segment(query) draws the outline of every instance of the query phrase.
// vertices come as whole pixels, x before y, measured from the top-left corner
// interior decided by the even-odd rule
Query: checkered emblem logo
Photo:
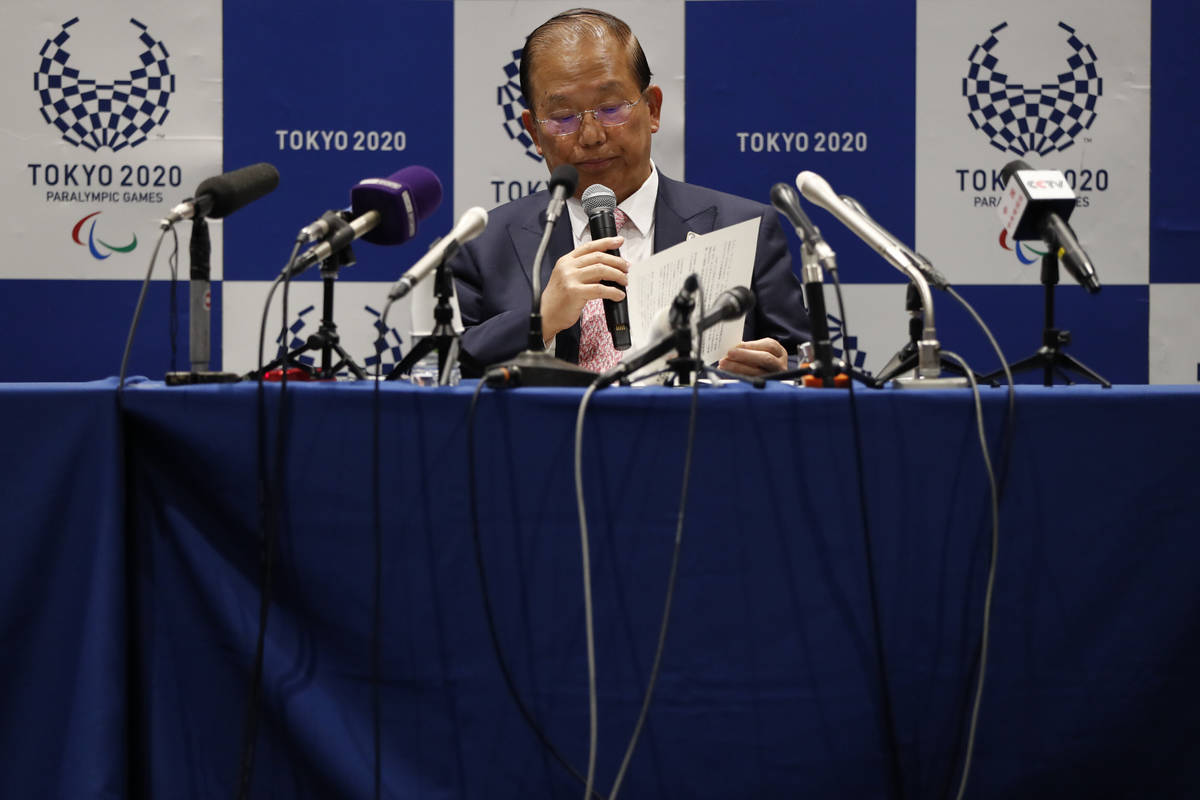
[[[538,154],[535,144],[522,124],[521,115],[526,106],[519,86],[519,70],[521,50],[514,50],[513,59],[503,67],[505,82],[497,88],[497,104],[502,110],[504,119],[503,128],[508,137],[522,146],[526,155],[540,164],[544,159]]]
[[[1057,26],[1064,31],[1067,46],[1066,71],[1059,73],[1054,82],[1028,87],[1010,82],[992,51],[999,41],[998,34],[1008,26],[1006,21],[991,29],[989,39],[973,48],[969,56],[969,70],[962,83],[962,93],[969,105],[968,117],[975,128],[983,132],[997,149],[1020,156],[1035,153],[1042,156],[1069,148],[1081,132],[1091,127],[1095,119],[1097,102],[1102,94],[1103,85],[1095,67],[1096,57],[1091,45],[1080,41],[1072,27],[1060,21]]]
[[[130,22],[136,31],[131,35],[144,47],[136,56],[138,65],[126,78],[107,83],[84,77],[69,63],[71,56],[66,47],[71,35],[70,29],[80,21],[77,17],[64,23],[59,33],[46,41],[40,51],[41,60],[34,76],[34,87],[39,97],[43,119],[60,131],[64,140],[95,152],[107,146],[114,152],[143,143],[152,129],[163,124],[169,112],[168,102],[175,88],[175,76],[170,72],[166,47],[150,34],[146,25],[131,17]]]

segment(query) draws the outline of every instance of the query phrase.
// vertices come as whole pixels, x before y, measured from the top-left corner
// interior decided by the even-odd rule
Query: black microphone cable
[[[703,287],[698,285],[697,292],[696,311],[691,321],[697,371],[692,382],[688,427],[679,504],[672,556],[668,577],[663,610],[655,653],[641,708],[611,791],[609,800],[616,800],[621,785],[634,753],[649,710],[660,669],[668,631],[674,591],[677,579],[690,477],[698,412],[698,401],[701,370],[705,370],[702,359],[702,332],[697,328],[696,321],[704,317]],[[582,503],[582,495],[579,485],[577,490]]]
[[[582,478],[582,435],[584,419],[589,400],[600,384],[598,379],[588,386],[583,395],[577,412],[574,441],[574,477],[577,508],[580,530],[585,628],[586,656],[588,675],[589,720],[588,757],[585,790],[585,798],[590,797],[594,784],[598,734],[598,703],[595,674],[594,633],[590,565],[590,552]]]
[[[855,459],[855,471],[859,492],[859,500],[872,628],[881,696],[885,742],[888,752],[890,777],[893,795],[902,800],[905,796],[894,710],[891,694],[880,614],[867,500],[862,447],[862,438],[853,379],[848,382],[850,418]],[[852,370],[854,361],[852,339],[849,334],[838,270],[832,268],[829,272],[833,279],[841,324],[847,368]]]
[[[955,755],[963,751],[963,762],[958,797],[962,797],[971,763],[977,720],[981,702],[984,673],[986,669],[987,645],[990,627],[990,609],[998,549],[998,509],[1005,492],[1015,431],[1015,389],[1010,365],[990,329],[972,306],[951,287],[947,286],[946,291],[965,308],[983,332],[997,355],[1007,382],[1007,406],[995,476],[986,447],[984,453],[985,465],[993,484],[993,537],[985,597],[984,620],[977,660],[979,670],[974,700],[970,703],[963,701],[962,716],[957,727],[959,738],[952,751]],[[953,766],[947,776],[941,796],[949,798],[954,774]],[[954,353],[945,352],[949,356],[965,367],[965,362]],[[976,387],[974,375],[969,372],[968,377],[972,387]],[[976,402],[980,402],[975,388]],[[966,739],[965,748],[962,740],[965,734]]]
[[[171,230],[175,241],[175,247],[167,259],[171,277],[170,284],[169,317],[168,323],[170,350],[170,371],[175,372],[177,368],[178,330],[178,307],[177,294],[178,272],[178,235],[173,226]]]
[[[971,704],[970,721],[962,770],[956,800],[962,800],[968,781],[987,666],[991,611],[998,558],[999,532],[999,490],[989,451],[979,388],[972,371],[965,360],[952,351],[942,351],[944,355],[961,365],[972,389],[980,447],[990,491],[991,531],[991,547],[985,593],[979,656],[979,664],[974,697]]]
[[[478,513],[474,435],[475,421],[478,399],[487,382],[480,378],[470,401],[466,422],[468,487],[472,537],[487,628],[495,656],[508,692],[525,722],[548,753],[574,778],[582,785],[587,785],[587,779],[566,758],[553,743],[537,721],[521,696],[501,645],[490,596],[482,546]],[[587,796],[599,800],[606,800],[603,796],[591,788]]]
[[[371,467],[373,543],[374,558],[373,575],[371,642],[370,646],[372,731],[373,749],[373,799],[378,800],[381,796],[382,774],[381,667],[382,618],[382,574],[383,548],[380,449],[381,417],[382,347],[377,346],[374,382],[372,393],[372,434]],[[393,300],[389,298],[380,315],[380,337],[387,337],[387,319]],[[377,343],[382,344],[386,341],[381,338]]]
[[[136,304],[122,357],[119,374],[118,391],[123,389],[135,334],[144,305],[159,250],[161,246],[166,233],[165,229],[160,232],[151,255],[146,276],[142,284]],[[178,252],[178,237],[172,228],[174,239],[174,252],[173,256],[177,264]],[[172,297],[174,293],[172,288]]]
[[[282,498],[284,493],[283,428],[286,421],[285,410],[286,368],[281,381],[280,396],[279,429],[276,443],[277,497],[271,491],[272,484],[268,478],[265,391],[264,382],[264,341],[271,299],[283,275],[272,282],[264,305],[259,335],[257,359],[256,424],[256,466],[258,517],[261,568],[259,617],[251,679],[248,689],[239,772],[235,797],[244,800],[248,794],[253,771],[259,715],[266,632],[272,592],[274,549],[280,518],[271,512],[276,505],[278,513],[282,515]],[[295,261],[303,242],[297,239],[288,260],[285,275]],[[282,326],[287,330],[286,301]]]

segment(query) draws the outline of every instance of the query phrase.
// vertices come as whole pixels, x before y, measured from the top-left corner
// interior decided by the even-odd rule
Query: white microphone
[[[928,282],[914,259],[910,259],[902,246],[874,222],[840,197],[821,176],[809,171],[802,171],[797,175],[796,185],[801,194],[810,201],[826,209],[863,241],[909,278],[920,293],[924,313],[922,338],[918,341],[918,363],[915,376],[922,381],[938,378],[940,374],[939,344],[937,340],[932,298]]]
[[[438,266],[455,253],[461,245],[472,240],[481,234],[487,226],[488,217],[487,210],[477,206],[469,209],[464,213],[451,232],[437,241],[424,256],[405,273],[393,286],[388,294],[388,299],[392,301],[402,298],[418,283]]]
[[[821,176],[810,171],[801,171],[796,178],[797,188],[806,199],[825,208],[856,235],[897,268],[906,273],[913,267],[906,255],[897,243],[846,203],[842,199]]]

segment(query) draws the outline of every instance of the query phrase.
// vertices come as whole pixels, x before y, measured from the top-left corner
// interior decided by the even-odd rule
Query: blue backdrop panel
[[[340,275],[347,280],[393,280],[423,253],[431,241],[452,228],[453,54],[453,3],[363,2],[342,7],[310,6],[274,0],[262,3],[226,3],[224,7],[224,162],[227,170],[264,160],[277,165],[281,175],[279,190],[231,217],[225,232],[225,280],[270,280],[279,273],[298,230],[328,210],[349,206],[349,189],[362,178],[385,177],[410,164],[426,165],[440,177],[445,193],[440,209],[420,227],[418,236],[402,250],[383,250],[364,244],[355,248],[360,262]]]
[[[1150,197],[1150,278],[1153,283],[1200,283],[1200,269],[1197,265],[1197,255],[1200,251],[1200,193],[1197,189],[1200,172],[1200,150],[1195,146],[1196,132],[1200,127],[1200,52],[1195,45],[1195,7],[1187,3],[1155,2],[1152,7],[1152,62],[1153,94],[1151,106]]]
[[[8,467],[0,484],[0,539],[3,543],[0,571],[0,734],[0,793],[6,797],[114,800],[127,797],[126,741],[129,688],[126,677],[127,647],[123,474],[115,379],[84,385],[0,385],[0,413],[7,422],[0,444],[0,460]]]
[[[0,316],[9,330],[20,333],[17,346],[9,347],[5,361],[5,379],[25,381],[42,380],[59,381],[118,374],[141,284],[135,281],[7,280],[0,295]],[[181,265],[175,293],[177,320],[172,323],[170,281],[153,281],[148,291],[130,358],[128,373],[161,379],[166,371],[174,369],[189,370],[189,305],[186,238],[181,239]],[[211,336],[212,369],[220,366],[221,330],[214,315]],[[52,326],[58,345],[50,347],[37,338],[27,338],[21,333],[47,328]],[[220,308],[220,283],[212,284],[213,308]],[[166,273],[165,252],[161,252],[155,273],[160,276]]]
[[[768,203],[771,185],[780,181],[792,183],[800,170],[813,170],[826,178],[837,192],[857,197],[880,223],[906,243],[914,240],[913,196],[915,173],[915,4],[893,4],[859,1],[834,4],[782,2],[704,2],[687,4],[687,98],[686,163],[688,180]],[[807,205],[813,219],[837,252],[846,282],[876,283],[898,281],[900,275],[825,212]],[[803,152],[793,135],[790,146],[785,137],[792,133],[806,136]],[[772,138],[754,136],[769,132],[783,134]],[[773,146],[786,152],[768,152]]]
[[[1147,286],[1106,286],[1098,295],[1090,295],[1064,273],[1066,281],[1055,288],[1055,327],[1071,332],[1071,341],[1063,350],[1114,384],[1140,384],[1149,380],[1145,354],[1148,350],[1149,300]],[[956,290],[971,304],[990,327],[1010,365],[1034,353],[1042,346],[1044,325],[1044,289],[1040,286],[959,286]],[[970,315],[947,295],[937,293],[934,299],[938,337],[944,347],[964,357],[976,371],[986,373],[1001,367],[994,350]],[[1041,370],[1013,375],[1016,382],[1041,384],[1043,379]],[[903,308],[905,288],[896,286],[896,310]],[[1090,380],[1072,373],[1072,380],[1087,384]],[[895,336],[904,336],[898,325]],[[896,343],[897,350],[903,343],[902,337]],[[1064,383],[1061,375],[1054,382]]]

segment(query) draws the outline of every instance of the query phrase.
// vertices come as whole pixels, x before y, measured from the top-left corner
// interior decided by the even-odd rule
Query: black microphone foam
[[[194,195],[198,200],[206,194],[211,201],[211,208],[206,215],[210,218],[221,218],[233,213],[248,204],[268,194],[279,185],[279,171],[269,163],[261,162],[204,180],[197,188]]]
[[[771,201],[773,206],[779,213],[783,214],[802,237],[805,244],[812,246],[821,237],[815,226],[807,216],[800,203],[798,194],[794,187],[787,183],[778,182],[771,189]]]
[[[577,187],[579,178],[578,171],[573,165],[567,164],[559,164],[552,172],[548,188],[553,193],[554,189],[561,186],[564,190],[563,197],[569,197],[573,195]]]
[[[755,302],[755,295],[748,287],[738,285],[730,288],[720,294],[714,302],[711,310],[697,324],[698,330],[703,331],[719,322],[731,319],[748,312],[753,309]]]

